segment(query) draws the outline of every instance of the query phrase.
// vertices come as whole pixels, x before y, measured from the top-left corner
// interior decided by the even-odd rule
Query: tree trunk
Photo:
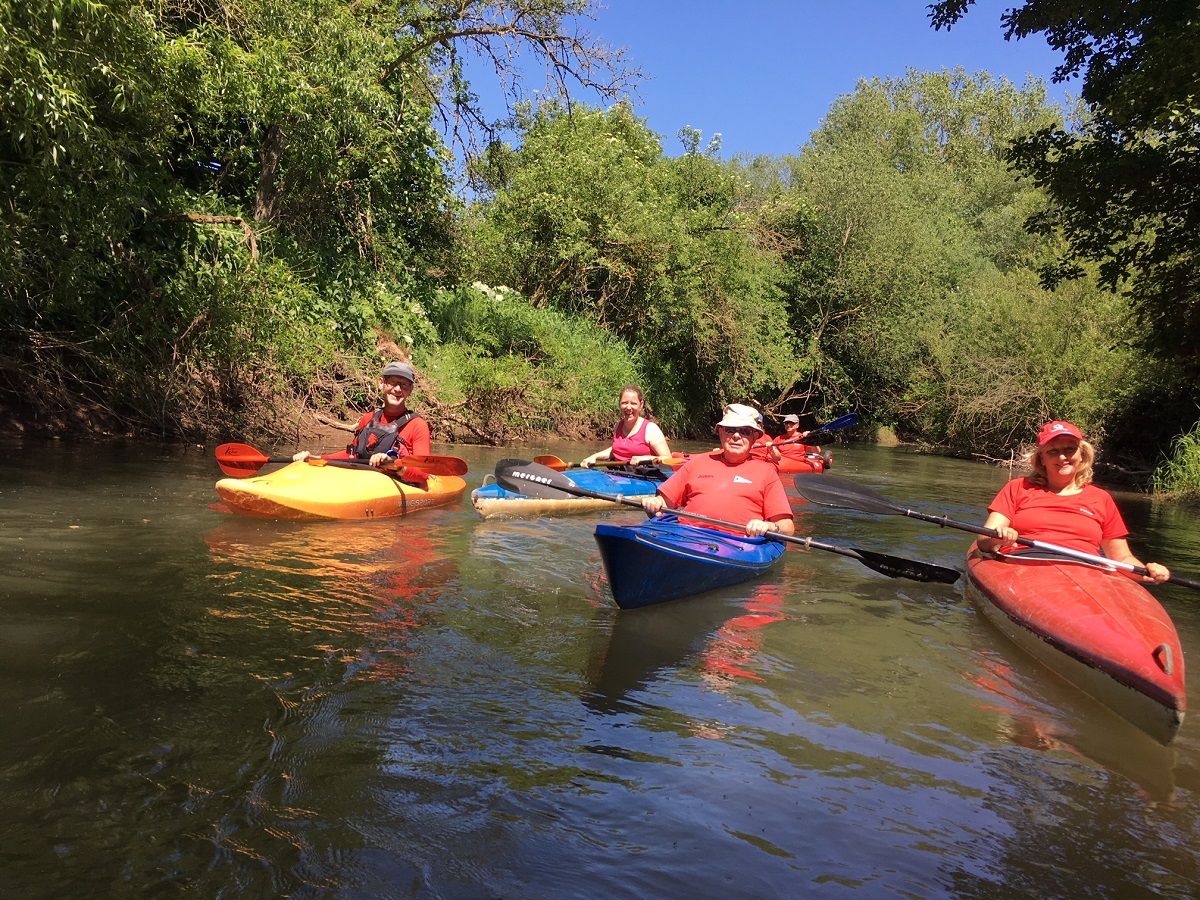
[[[254,220],[260,222],[268,222],[274,219],[276,202],[280,192],[278,181],[281,161],[286,144],[286,138],[281,127],[276,123],[268,128],[260,149],[260,173],[254,203]]]

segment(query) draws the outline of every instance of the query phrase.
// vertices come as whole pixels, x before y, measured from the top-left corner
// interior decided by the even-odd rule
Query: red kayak
[[[967,559],[968,593],[987,617],[1008,637],[1047,666],[1166,745],[1173,740],[1186,712],[1184,659],[1176,628],[1159,602],[1140,584],[1110,569],[1071,561],[1028,558],[1015,553],[996,560],[972,550]]]
[[[779,464],[778,469],[781,474],[822,473],[832,465],[832,456],[810,453],[802,458],[784,455]]]

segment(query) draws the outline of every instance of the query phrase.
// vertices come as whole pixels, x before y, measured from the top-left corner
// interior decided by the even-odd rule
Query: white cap
[[[758,423],[758,412],[751,407],[740,404],[730,404],[723,408],[723,417],[716,427],[732,428],[736,427],[749,428],[760,432],[763,430]]]

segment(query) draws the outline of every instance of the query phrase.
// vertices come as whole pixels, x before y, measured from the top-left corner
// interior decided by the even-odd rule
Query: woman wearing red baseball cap
[[[1036,447],[1025,456],[1030,469],[1029,475],[1009,481],[989,505],[986,526],[999,531],[1001,538],[979,537],[976,545],[985,553],[1007,552],[1015,548],[1018,536],[1074,549],[1145,568],[1150,574],[1145,577],[1126,572],[1132,578],[1162,583],[1170,579],[1169,569],[1157,563],[1143,563],[1134,556],[1126,539],[1129,532],[1111,495],[1092,484],[1095,449],[1083,436],[1079,428],[1070,422],[1057,420],[1046,423],[1037,435]]]

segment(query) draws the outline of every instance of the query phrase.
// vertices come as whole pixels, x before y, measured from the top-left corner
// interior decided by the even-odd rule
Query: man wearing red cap
[[[1000,532],[1000,538],[980,537],[976,542],[980,550],[987,553],[1008,552],[1015,548],[1018,536],[1074,549],[1143,567],[1149,571],[1149,580],[1160,584],[1170,579],[1169,569],[1157,563],[1142,564],[1133,554],[1126,539],[1129,532],[1111,495],[1092,484],[1095,450],[1073,423],[1058,420],[1047,423],[1039,432],[1035,449],[1025,456],[1031,470],[1029,475],[1009,481],[990,504],[986,526]]]
[[[790,502],[774,465],[751,456],[752,444],[763,433],[758,424],[756,409],[739,404],[724,407],[723,417],[716,427],[721,446],[719,450],[693,456],[670,478],[657,488],[657,494],[642,498],[643,509],[652,514],[658,514],[669,505],[699,515],[745,523],[744,530],[748,536],[759,536],[771,532],[790,535],[794,533],[794,522]]]

